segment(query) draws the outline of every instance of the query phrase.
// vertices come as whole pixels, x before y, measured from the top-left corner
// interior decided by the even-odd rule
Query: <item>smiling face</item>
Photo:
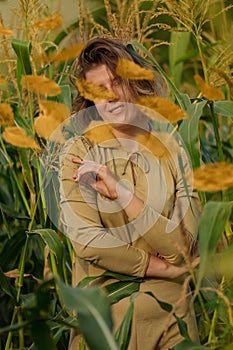
[[[133,125],[140,126],[142,122],[142,117],[141,113],[137,107],[132,103],[133,99],[129,91],[127,91],[124,87],[108,68],[106,65],[97,65],[90,69],[86,74],[86,79],[91,82],[98,85],[106,88],[111,91],[116,95],[117,99],[113,100],[103,100],[94,103],[100,116],[107,122],[111,123],[113,127],[117,128],[121,126]]]

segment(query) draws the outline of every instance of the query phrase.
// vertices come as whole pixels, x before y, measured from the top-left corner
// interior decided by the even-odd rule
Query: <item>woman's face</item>
[[[138,122],[138,117],[140,113],[139,109],[132,103],[127,103],[128,99],[125,94],[122,86],[106,65],[99,65],[89,70],[86,74],[86,79],[96,84],[106,88],[114,93],[118,98],[114,100],[105,100],[94,102],[99,114],[105,121],[110,123],[114,126],[125,124],[135,124],[136,116]]]

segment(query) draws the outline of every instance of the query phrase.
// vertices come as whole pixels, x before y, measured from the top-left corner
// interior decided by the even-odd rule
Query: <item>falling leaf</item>
[[[27,89],[38,93],[39,94],[47,96],[56,96],[61,93],[61,90],[58,84],[51,80],[46,77],[42,76],[29,75],[25,75],[24,77],[23,75],[21,82],[23,87]]]
[[[155,134],[153,133],[145,133],[141,134],[137,134],[137,141],[152,152],[156,158],[169,158],[175,153],[177,154],[179,150],[178,144],[177,143],[171,135],[164,133]]]
[[[92,83],[92,82],[82,78],[78,78],[76,81],[76,84],[78,88],[79,93],[85,98],[91,101],[103,101],[116,100],[117,96],[111,91],[106,88],[96,84]]]
[[[53,29],[60,26],[62,23],[62,16],[57,12],[52,15],[40,20],[33,25],[36,27],[42,29]]]
[[[14,36],[15,35],[14,32],[5,28],[4,27],[1,23],[0,25],[0,34],[5,35],[9,35]]]
[[[66,61],[77,57],[81,52],[84,48],[86,46],[82,43],[80,43],[67,48],[66,48],[60,52],[57,53],[57,52],[49,54],[50,55],[43,54],[40,56],[35,57],[34,60],[36,62],[45,62],[50,63],[48,62]]]
[[[12,108],[9,104],[5,103],[0,103],[0,125],[7,125],[9,126],[14,125],[14,116]]]
[[[39,116],[36,120],[34,125],[35,129],[39,136],[43,137],[47,140],[50,138],[53,133],[63,121],[67,119],[70,115],[70,111],[69,109],[65,104],[53,101],[41,101],[39,104],[40,110],[40,114]]]
[[[120,59],[118,62],[116,69],[116,73],[121,77],[126,79],[139,80],[155,80],[155,76],[153,72],[153,71],[150,70],[140,66],[134,62],[126,59]]]
[[[9,143],[15,146],[19,147],[28,148],[32,148],[38,150],[40,150],[40,148],[33,138],[27,135],[27,134],[24,129],[20,127],[15,126],[13,127],[8,127],[4,130],[3,135],[4,140]]]
[[[103,142],[111,140],[115,138],[115,136],[112,130],[112,129],[111,125],[105,123],[100,121],[92,121],[89,126],[87,130],[86,129],[84,135],[92,142],[97,143],[95,144],[100,144]]]
[[[203,191],[212,192],[226,189],[233,186],[233,164],[224,162],[218,162],[216,163],[212,163],[204,165],[194,170],[193,177],[194,175],[194,188]]]
[[[5,79],[1,78],[0,79],[0,85],[8,85],[7,81]]]
[[[205,97],[210,100],[224,100],[225,98],[223,92],[217,88],[209,86],[202,78],[202,77],[198,75],[194,75],[194,79],[196,83],[201,91],[204,97]]]
[[[140,97],[136,102],[138,103],[141,110],[149,117],[158,121],[165,122],[170,121],[168,122],[174,123],[180,120],[186,119],[190,117],[181,109],[181,108],[171,101],[165,98],[154,96],[143,96],[145,97]]]

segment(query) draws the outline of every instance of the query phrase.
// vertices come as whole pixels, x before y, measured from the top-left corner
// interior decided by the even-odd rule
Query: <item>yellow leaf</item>
[[[84,43],[80,43],[67,48],[66,48],[60,52],[51,53],[50,55],[43,54],[40,56],[35,57],[34,60],[36,62],[48,62],[66,61],[77,57],[84,48],[85,47]]]
[[[53,29],[60,26],[62,23],[62,16],[57,12],[52,15],[42,19],[35,23],[34,26],[41,29]]]
[[[115,136],[110,125],[100,121],[92,121],[89,126],[88,129],[86,129],[84,134],[90,141],[95,143],[96,144],[100,144],[103,142],[111,140],[115,138]]]
[[[209,100],[224,100],[225,97],[224,96],[223,92],[217,88],[209,86],[202,78],[202,77],[198,75],[194,75],[194,79],[199,88],[203,95],[205,97]]]
[[[216,163],[212,163],[204,165],[194,170],[193,177],[194,175],[194,188],[203,191],[212,192],[226,189],[233,186],[233,164],[224,162],[218,162]]]
[[[26,89],[36,92],[39,94],[47,96],[56,96],[61,93],[61,90],[58,84],[51,80],[46,77],[41,76],[29,75],[24,75],[21,80],[22,86]]]
[[[92,82],[82,78],[78,78],[76,81],[76,84],[78,88],[79,93],[85,98],[91,101],[103,101],[116,100],[117,98],[115,94],[106,88],[93,83]]]
[[[138,134],[137,137],[137,141],[150,151],[150,152],[154,154],[155,157],[160,159],[163,158],[171,158],[174,153],[178,153],[179,149],[178,145],[174,138],[170,135],[165,133],[153,134],[155,133],[146,133],[142,134]]]
[[[14,116],[12,108],[9,104],[5,103],[0,103],[0,125],[7,125],[9,126],[14,125]]]
[[[181,108],[171,101],[165,98],[154,96],[143,96],[145,97],[141,97],[135,102],[139,104],[139,106],[143,113],[144,113],[149,117],[158,121],[165,122],[170,121],[168,122],[174,123],[180,120],[186,119],[190,117],[181,109]]]
[[[4,78],[0,78],[0,83],[1,85],[5,85],[8,84],[6,80]]]
[[[32,148],[38,150],[40,150],[40,148],[34,139],[27,135],[27,134],[24,129],[20,127],[15,126],[13,127],[7,127],[4,132],[3,135],[4,140],[9,143],[15,146],[25,148]]]
[[[0,34],[5,35],[9,35],[14,36],[15,35],[13,31],[6,29],[4,27],[1,23],[0,25]]]
[[[60,124],[70,116],[70,110],[65,104],[53,101],[42,101],[39,103],[40,109],[40,113],[39,117],[35,120],[35,129],[39,136],[44,137],[47,141],[51,136],[56,130],[56,138],[58,137],[57,134],[58,130],[57,129]]]
[[[155,76],[153,72],[150,70],[140,66],[134,62],[126,59],[120,59],[118,62],[116,69],[116,73],[121,77],[126,79],[139,80],[155,80]]]

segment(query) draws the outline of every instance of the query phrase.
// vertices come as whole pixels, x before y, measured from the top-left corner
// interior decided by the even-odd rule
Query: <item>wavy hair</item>
[[[86,78],[86,73],[93,68],[99,65],[106,65],[113,75],[121,85],[126,97],[126,101],[133,102],[140,96],[145,95],[165,96],[167,93],[167,85],[159,72],[132,53],[129,49],[118,40],[113,38],[94,38],[89,41],[79,56],[75,60],[72,66],[73,76],[71,80],[76,89],[75,78]],[[132,61],[142,67],[152,70],[155,76],[155,80],[131,80],[119,77],[116,73],[116,68],[118,61],[122,58]],[[73,105],[74,113],[94,105],[93,101],[88,100],[79,94],[75,97]]]

